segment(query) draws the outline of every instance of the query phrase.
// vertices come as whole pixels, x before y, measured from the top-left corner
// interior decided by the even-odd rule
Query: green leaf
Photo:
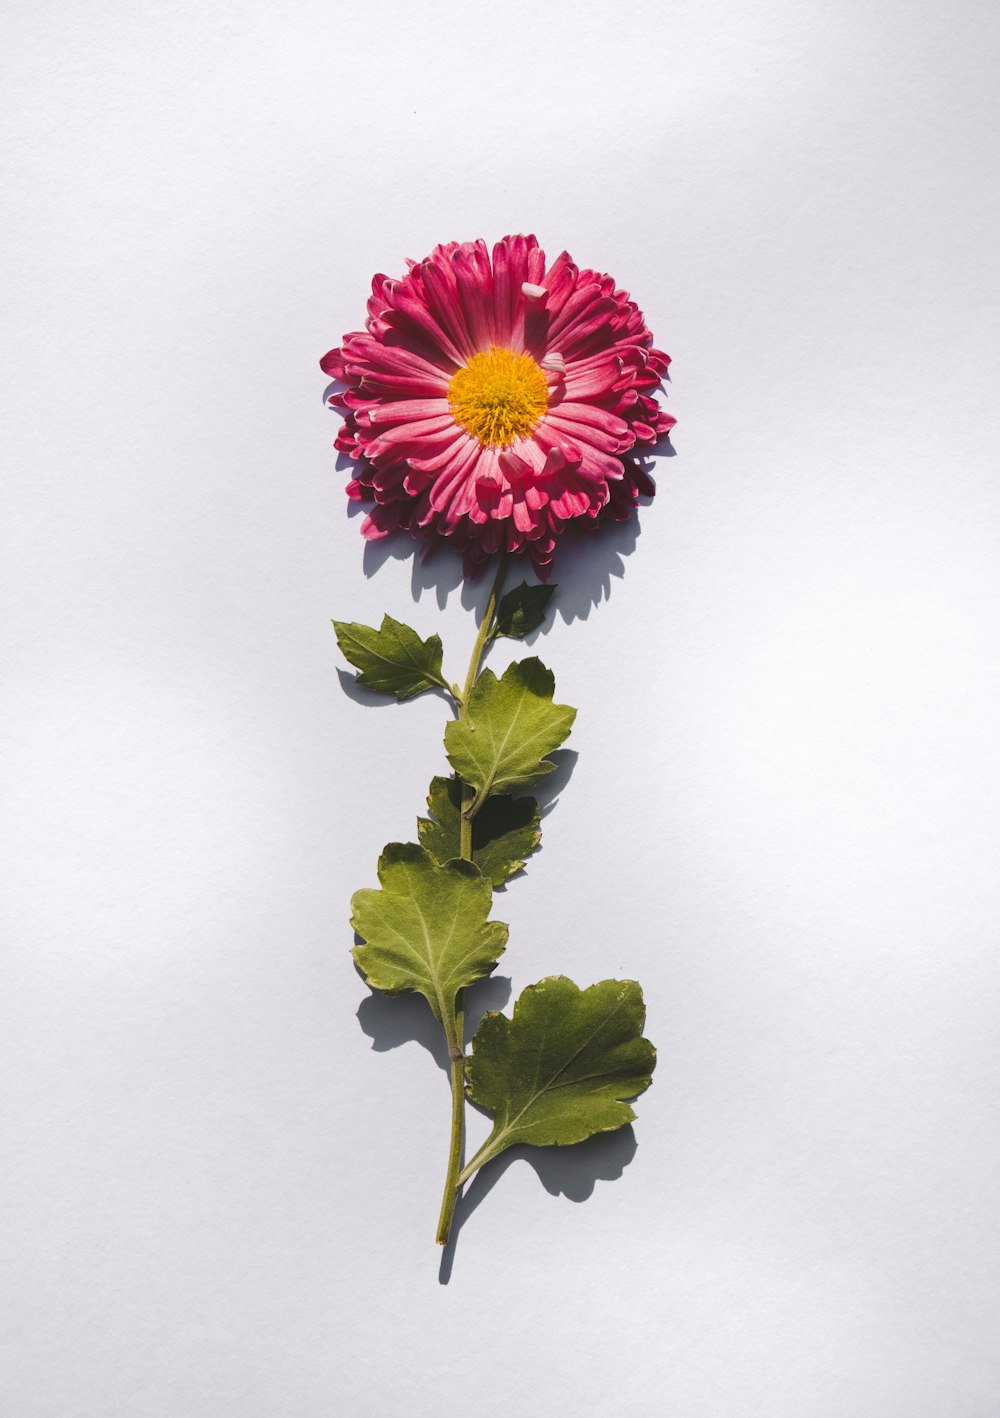
[[[493,898],[490,883],[472,864],[460,861],[440,865],[419,845],[394,843],[385,848],[377,866],[381,889],[364,889],[353,894],[351,925],[365,941],[351,952],[372,987],[390,992],[415,991],[425,995],[438,1019],[446,1024],[454,1019],[456,992],[492,971],[507,942],[507,925],[487,919]]]
[[[525,860],[536,848],[541,838],[539,809],[536,800],[528,796],[517,798],[502,795],[489,798],[472,823],[472,861],[494,886],[499,886],[525,865]],[[458,778],[434,777],[428,798],[429,818],[417,818],[419,841],[439,863],[458,858],[460,854],[460,822],[462,798],[462,783]]]
[[[512,1018],[489,1012],[480,1023],[467,1068],[469,1098],[495,1115],[490,1138],[463,1173],[462,1180],[505,1149],[519,1143],[542,1145],[576,1143],[597,1132],[615,1130],[636,1116],[625,1101],[648,1088],[655,1063],[655,1048],[640,1035],[646,1018],[640,986],[634,981],[607,980],[582,990],[566,977],[552,976],[526,989],[517,1001]]]
[[[530,585],[523,581],[520,586],[513,589],[502,598],[496,612],[497,634],[511,638],[522,639],[543,622],[548,604],[556,589],[556,585]]]
[[[333,622],[338,644],[346,659],[360,671],[357,680],[358,685],[380,693],[394,694],[402,701],[434,687],[449,688],[442,675],[442,641],[436,633],[424,642],[413,629],[386,614],[379,629],[356,623]]]
[[[464,717],[447,725],[444,737],[448,760],[461,778],[476,790],[475,810],[490,793],[531,786],[551,773],[556,766],[545,757],[565,740],[575,719],[576,709],[553,703],[554,676],[536,657],[510,665],[500,680],[488,669],[481,673],[470,694]]]

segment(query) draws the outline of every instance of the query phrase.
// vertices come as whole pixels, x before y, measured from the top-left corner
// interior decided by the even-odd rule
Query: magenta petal
[[[476,574],[502,547],[529,558],[539,577],[550,574],[557,539],[569,524],[593,527],[631,515],[639,497],[653,494],[653,481],[628,450],[652,447],[675,423],[655,398],[670,358],[655,346],[637,304],[606,274],[578,266],[562,251],[549,265],[534,236],[510,235],[497,242],[491,252],[483,241],[443,243],[398,280],[379,274],[373,278],[365,328],[350,333],[320,361],[325,374],[345,387],[329,399],[344,417],[334,445],[355,462],[347,494],[371,506],[361,530],[371,540],[404,530],[431,548],[448,542],[462,551],[469,574]],[[452,377],[474,354],[494,347],[532,354],[546,376],[548,408],[530,434],[503,448],[487,446],[455,421],[448,395]]]

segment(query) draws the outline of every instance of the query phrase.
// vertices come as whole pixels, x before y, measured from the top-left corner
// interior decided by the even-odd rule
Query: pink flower
[[[372,540],[402,528],[433,546],[445,539],[463,552],[471,572],[501,549],[529,556],[540,575],[547,575],[557,538],[569,524],[594,526],[628,516],[640,493],[652,495],[653,483],[629,453],[656,443],[676,422],[653,398],[670,358],[654,347],[640,310],[609,276],[578,268],[564,251],[549,265],[534,236],[503,237],[490,254],[484,241],[442,244],[399,280],[374,276],[365,330],[351,333],[319,362],[327,374],[347,387],[329,399],[346,417],[334,445],[359,463],[347,490],[351,498],[375,503],[361,529]]]

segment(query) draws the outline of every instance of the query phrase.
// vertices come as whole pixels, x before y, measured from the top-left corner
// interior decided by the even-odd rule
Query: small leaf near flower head
[[[359,686],[381,693],[394,694],[402,701],[429,689],[448,686],[442,676],[442,642],[437,633],[422,641],[413,629],[386,614],[379,629],[356,623],[333,622],[339,647],[347,660],[360,671],[357,680]]]
[[[541,838],[539,809],[534,797],[491,796],[474,819],[472,827],[472,861],[496,888],[525,866],[525,860],[536,848]],[[429,818],[418,818],[418,833],[421,845],[440,863],[460,857],[462,786],[458,778],[434,777],[428,798]]]
[[[490,883],[471,863],[457,861],[439,866],[420,845],[392,843],[385,848],[377,866],[381,889],[362,889],[353,895],[351,926],[366,941],[351,952],[372,987],[389,992],[414,991],[425,995],[439,1020],[453,1020],[456,992],[492,971],[507,942],[507,925],[487,919],[493,898]]]
[[[554,676],[536,657],[510,665],[499,681],[490,670],[484,670],[475,683],[466,706],[466,717],[448,724],[444,735],[448,759],[460,777],[476,791],[478,805],[490,794],[533,785],[553,771],[556,765],[546,758],[568,736],[577,711],[572,707],[553,704]]]
[[[523,581],[520,586],[513,589],[502,598],[497,609],[497,634],[520,640],[543,623],[549,601],[556,589],[555,585],[530,585]]]
[[[467,1170],[467,1175],[510,1146],[520,1143],[538,1145],[573,1144],[597,1132],[616,1130],[636,1117],[625,1099],[635,1098],[649,1086],[655,1063],[655,1048],[641,1035],[646,1016],[640,987],[635,981],[606,980],[582,990],[566,977],[553,975],[528,988],[520,995],[510,1019],[499,1013],[487,1013],[479,1025],[467,1069],[469,1099],[494,1114],[493,1132]]]

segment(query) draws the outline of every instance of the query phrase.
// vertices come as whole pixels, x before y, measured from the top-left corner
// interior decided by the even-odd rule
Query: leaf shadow
[[[425,998],[417,993],[390,995],[373,989],[357,1009],[357,1018],[361,1029],[372,1041],[373,1051],[385,1052],[411,1042],[421,1044],[444,1073],[449,1074],[449,1059],[442,1029]],[[501,1010],[509,1001],[512,993],[512,980],[507,976],[490,975],[479,980],[464,990],[464,1010],[466,1042],[471,1040],[485,1012]]]
[[[448,1243],[443,1249],[439,1271],[439,1282],[446,1285],[450,1281],[458,1238],[463,1227],[512,1165],[523,1160],[532,1168],[548,1193],[579,1204],[591,1196],[598,1182],[618,1180],[634,1158],[638,1145],[632,1125],[628,1124],[614,1132],[600,1133],[574,1145],[539,1147],[523,1144],[511,1148],[481,1168],[458,1200]]]
[[[539,805],[541,818],[547,817],[556,806],[563,790],[568,784],[575,770],[579,755],[578,751],[564,748],[556,750],[547,755],[556,765],[555,770],[533,787],[532,792]]]
[[[337,673],[341,687],[346,696],[359,705],[381,709],[389,707],[398,706],[400,702],[394,694],[370,690],[358,685],[356,672],[337,667]],[[452,702],[443,689],[435,688],[424,692],[437,698],[450,707]]]

